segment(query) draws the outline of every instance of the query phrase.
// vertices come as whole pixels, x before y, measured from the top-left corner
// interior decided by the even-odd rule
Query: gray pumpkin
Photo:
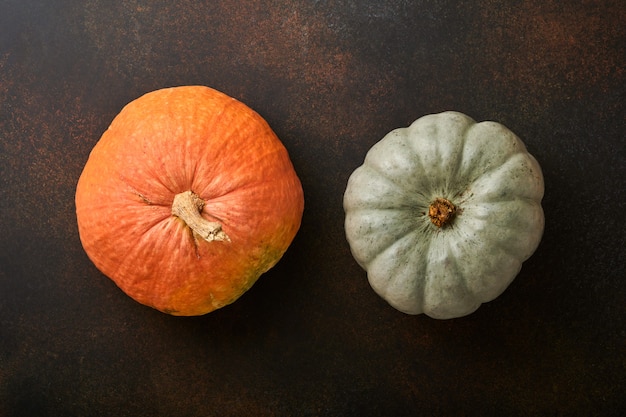
[[[503,125],[493,122],[477,122],[465,115],[455,111],[421,117],[408,127],[393,130],[369,150],[363,164],[351,174],[344,196],[345,231],[354,259],[366,270],[371,287],[393,307],[408,314],[423,314],[440,319],[459,317],[472,313],[483,303],[493,300],[504,291],[518,274],[524,261],[534,253],[543,235],[544,217],[541,202],[544,192],[544,183],[540,166],[519,138]]]

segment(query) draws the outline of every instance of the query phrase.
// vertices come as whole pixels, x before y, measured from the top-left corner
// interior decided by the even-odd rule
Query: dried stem
[[[434,225],[440,228],[451,222],[456,214],[457,210],[453,203],[448,200],[444,198],[437,198],[430,205],[428,214],[431,221]]]
[[[172,204],[172,214],[184,221],[187,226],[191,228],[196,235],[207,241],[230,241],[229,237],[222,229],[222,225],[218,222],[208,221],[200,215],[205,203],[200,197],[191,191],[186,191],[176,195]]]

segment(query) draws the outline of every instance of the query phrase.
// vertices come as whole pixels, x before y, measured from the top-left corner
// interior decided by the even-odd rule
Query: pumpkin
[[[136,301],[172,315],[202,315],[231,303],[249,289],[261,275],[275,265],[290,245],[300,226],[304,205],[303,190],[286,149],[264,119],[245,104],[220,92],[204,86],[182,86],[150,92],[127,104],[115,118],[91,152],[77,184],[75,199],[78,228],[81,242],[87,254],[96,267]]]
[[[407,127],[393,130],[369,150],[362,165],[351,174],[344,194],[345,230],[350,249],[356,261],[366,270],[369,282],[374,291],[395,308],[407,314],[425,314],[438,320],[459,317],[472,313],[483,303],[493,300],[505,290],[520,271],[522,263],[532,255],[541,240],[544,227],[544,216],[541,203],[544,192],[543,176],[539,164],[516,135],[504,126],[495,122],[477,122],[465,115],[455,111],[423,116]]]

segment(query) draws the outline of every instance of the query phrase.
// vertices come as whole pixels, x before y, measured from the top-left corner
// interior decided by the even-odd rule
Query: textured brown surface
[[[418,1],[136,1],[73,0],[49,2],[26,0],[1,2],[0,7],[0,416],[166,416],[573,415],[620,415],[626,411],[626,270],[625,102],[626,8],[621,1]],[[206,84],[244,101],[267,119],[287,147],[304,186],[306,206],[302,229],[284,259],[235,304],[201,318],[174,318],[134,303],[91,265],[78,241],[73,200],[76,182],[91,148],[123,105],[149,90],[180,84]],[[342,196],[348,176],[361,163],[366,151],[390,129],[407,125],[420,116],[445,110],[463,111],[477,120],[498,120],[519,135],[544,168],[546,229],[542,244],[504,295],[465,318],[445,321],[400,314],[375,295],[350,254],[343,232]]]

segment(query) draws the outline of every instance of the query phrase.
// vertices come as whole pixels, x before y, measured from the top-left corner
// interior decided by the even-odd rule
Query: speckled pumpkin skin
[[[304,205],[303,190],[285,148],[262,117],[242,103],[218,91],[203,86],[184,86],[153,91],[131,102],[121,111],[93,149],[78,182],[75,201],[80,238],[85,250],[98,269],[113,280],[126,293],[139,302],[173,315],[202,315],[233,302],[255,283],[260,275],[275,265],[287,249],[299,229]],[[230,240],[209,242],[198,238],[180,218],[172,215],[171,208],[175,194],[192,190],[205,201],[201,214],[205,219],[221,223]]]
[[[544,192],[544,183],[540,166],[518,137],[504,126],[494,122],[477,123],[466,115],[456,112],[445,112],[421,117],[410,126],[392,131],[370,149],[363,164],[352,173],[344,195],[345,231],[354,258],[366,270],[371,287],[395,308],[409,314],[426,314],[434,318],[444,319],[464,316],[473,312],[482,304],[499,296],[519,273],[522,263],[534,253],[543,235],[544,217],[541,202]],[[428,217],[430,204],[438,198],[447,199],[455,205],[456,211],[451,223],[438,228]]]

